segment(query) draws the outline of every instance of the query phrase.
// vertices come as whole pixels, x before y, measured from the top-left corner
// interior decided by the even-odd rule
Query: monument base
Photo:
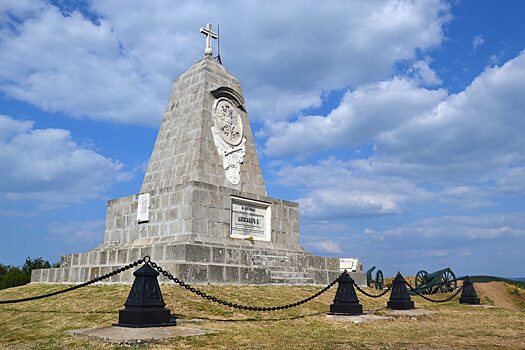
[[[200,243],[160,244],[144,247],[126,247],[111,250],[99,249],[84,253],[73,254],[69,266],[58,268],[33,270],[31,278],[32,283],[81,283],[105,274],[147,255],[154,261],[180,279],[189,283],[214,284],[328,284],[339,276],[339,259],[335,258],[315,256],[300,250],[257,248],[257,243],[246,245],[225,245]],[[101,283],[120,283],[131,284],[134,278],[130,269]],[[358,285],[366,285],[366,274],[362,272],[349,273]],[[171,282],[162,274],[159,278],[160,283]]]
[[[209,184],[197,181],[190,181],[185,183],[148,192],[151,199],[147,222],[137,222],[138,194],[108,201],[104,242],[97,248],[88,252],[63,255],[59,268],[32,271],[31,282],[58,283],[81,283],[113,271],[121,266],[147,256],[177,277],[189,283],[238,284],[328,284],[339,276],[339,258],[315,256],[304,251],[299,242],[299,211],[297,203]],[[268,241],[258,239],[257,235],[244,238],[232,237],[232,219],[235,207],[239,201],[249,208],[251,203],[262,203],[270,207],[264,219]],[[106,283],[133,283],[132,271],[128,270],[109,279]],[[356,283],[366,285],[366,274],[361,272],[351,274]],[[167,282],[165,276],[160,276],[160,282]]]

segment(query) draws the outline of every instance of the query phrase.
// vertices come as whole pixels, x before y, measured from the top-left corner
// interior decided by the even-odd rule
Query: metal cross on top
[[[211,44],[211,39],[218,39],[218,35],[212,31],[212,26],[209,22],[205,28],[200,27],[200,33],[204,34],[206,37],[206,42],[205,55],[210,56],[212,55],[213,51]]]

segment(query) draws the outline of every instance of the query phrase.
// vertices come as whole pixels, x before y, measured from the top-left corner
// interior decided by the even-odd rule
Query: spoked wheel
[[[378,270],[376,274],[375,281],[375,289],[380,290],[382,290],[384,287],[384,278],[383,274],[381,270]]]
[[[424,270],[422,270],[416,273],[415,284],[416,290],[417,290],[422,294],[430,294],[432,289],[431,287],[427,287],[428,281],[428,273]]]
[[[445,293],[453,291],[457,286],[456,276],[455,275],[451,270],[447,270],[442,274],[440,278],[442,283],[440,287],[441,292]]]

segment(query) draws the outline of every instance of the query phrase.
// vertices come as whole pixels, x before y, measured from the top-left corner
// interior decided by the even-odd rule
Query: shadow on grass
[[[290,316],[286,317],[268,318],[256,317],[252,318],[238,319],[214,318],[198,317],[199,316],[194,317],[185,315],[175,315],[177,320],[179,320],[184,323],[185,322],[191,323],[192,322],[246,322],[269,321],[279,321],[300,319],[304,318],[317,316],[326,314],[326,312],[317,312],[319,313],[314,313],[302,315]]]
[[[37,310],[27,309],[5,308],[1,308],[0,311],[9,311],[27,313],[43,313],[66,314],[111,314],[116,313],[117,315],[119,310],[111,310],[91,311],[69,310]]]

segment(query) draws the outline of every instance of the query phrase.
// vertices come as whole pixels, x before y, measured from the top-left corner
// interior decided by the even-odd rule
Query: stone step
[[[267,267],[281,267],[292,266],[296,266],[299,265],[288,261],[264,261],[252,260],[253,265],[257,265]]]
[[[314,284],[314,279],[312,278],[302,278],[298,277],[300,278],[271,278],[272,283],[279,284]]]
[[[309,278],[308,274],[299,272],[289,271],[270,271],[270,276],[272,279],[275,278]]]
[[[254,265],[256,266],[260,266],[274,269],[298,268],[299,268],[299,265],[288,262],[263,262],[255,263],[254,261]]]
[[[288,261],[291,260],[291,257],[285,256],[269,255],[265,256],[257,255],[253,255],[252,258],[253,259],[266,261],[275,260],[284,260]]]

